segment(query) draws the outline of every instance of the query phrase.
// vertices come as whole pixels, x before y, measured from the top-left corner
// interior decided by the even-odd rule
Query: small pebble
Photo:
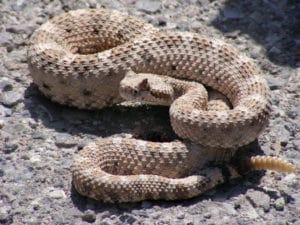
[[[133,216],[129,214],[124,214],[120,216],[119,219],[121,221],[125,224],[133,224],[136,220],[137,219]]]
[[[29,160],[31,161],[29,162],[35,163],[39,163],[41,161],[41,157],[39,155],[35,154],[36,155],[32,155]]]
[[[19,92],[15,91],[10,91],[6,92],[3,92],[0,96],[0,101],[4,106],[11,107],[15,106],[17,104],[23,100],[23,94]]]
[[[232,204],[227,203],[223,203],[223,206],[227,213],[231,215],[236,215],[237,213],[237,212],[234,207],[235,206],[230,205]]]
[[[76,146],[77,143],[75,142],[70,134],[66,133],[58,133],[55,137],[55,144],[60,147],[63,147],[67,148],[71,147]]]
[[[260,54],[260,48],[253,48],[250,53],[250,56],[254,59],[255,59],[259,58]]]
[[[112,225],[111,222],[106,221],[102,221],[97,225]]]
[[[64,191],[62,190],[52,190],[54,191],[50,191],[48,194],[49,197],[51,198],[58,199],[62,199],[66,198],[66,195]]]
[[[204,214],[204,216],[203,214],[204,218],[208,219],[212,217],[212,214],[208,212]]]
[[[96,215],[94,211],[90,210],[86,210],[82,216],[82,220],[87,222],[92,223],[96,221]]]
[[[0,46],[4,46],[7,47],[12,45],[12,35],[8,32],[1,32],[0,35]]]
[[[149,217],[149,214],[145,211],[137,210],[133,210],[132,213],[133,214],[140,217],[146,217],[144,218]]]
[[[13,88],[12,81],[9,79],[5,77],[1,78],[0,79],[0,92],[4,92],[11,91]]]
[[[265,210],[263,211],[269,211],[270,207],[270,196],[266,194],[263,192],[250,189],[250,190],[247,191],[246,195],[247,197],[253,205],[255,207],[261,207]]]
[[[5,123],[5,121],[1,119],[0,120],[0,129],[4,127]]]
[[[176,219],[184,219],[185,218],[185,214],[181,212],[179,212],[176,217],[178,218]]]
[[[283,197],[276,199],[275,203],[274,201],[274,206],[277,211],[282,211],[283,210],[285,205],[285,201]]]
[[[294,145],[297,151],[300,151],[300,138],[298,139],[297,139],[293,141],[293,145]]]
[[[3,222],[1,223],[6,223],[10,221],[11,213],[10,215],[11,208],[8,206],[4,206],[6,205],[0,207],[0,223]]]
[[[40,203],[41,199],[39,198],[34,199],[31,203],[30,203],[34,210],[38,210],[41,206],[41,201]]]
[[[137,6],[138,10],[143,11],[147,13],[155,13],[159,11],[161,7],[161,3],[160,1],[152,0],[139,0],[136,4],[136,8]]]
[[[11,153],[18,149],[18,144],[14,142],[6,142],[5,144],[4,142],[3,152],[7,154]]]
[[[151,216],[152,218],[156,220],[160,218],[161,217],[161,213],[159,212],[155,212],[157,213],[153,213]]]
[[[11,109],[6,107],[2,105],[0,105],[0,116],[4,117],[8,117],[12,115],[12,110]]]
[[[47,138],[44,132],[37,131],[32,134],[32,138],[35,139],[46,140]]]
[[[279,78],[278,78],[271,76],[266,76],[266,78],[268,82],[269,86],[271,90],[277,90],[282,88],[285,82],[283,81]]]

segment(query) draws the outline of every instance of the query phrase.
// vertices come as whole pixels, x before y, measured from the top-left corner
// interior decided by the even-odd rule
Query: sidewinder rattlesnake
[[[120,103],[122,99],[119,93],[120,82],[132,71],[139,77],[144,73],[156,74],[183,80],[196,86],[200,83],[221,93],[230,100],[231,108],[222,110],[213,107],[209,110],[205,109],[205,94],[199,96],[204,102],[193,102],[187,105],[183,96],[178,96],[179,101],[170,107],[171,114],[177,119],[172,121],[173,128],[180,137],[193,141],[176,141],[165,143],[159,143],[129,138],[110,138],[98,139],[84,148],[76,157],[72,169],[74,185],[78,192],[86,196],[108,202],[140,201],[146,199],[183,199],[196,196],[230,178],[239,176],[238,168],[226,162],[222,167],[206,167],[208,161],[228,161],[238,148],[255,140],[267,124],[270,113],[269,89],[259,70],[250,59],[223,41],[193,33],[162,31],[136,18],[120,12],[101,9],[82,9],[65,13],[50,20],[37,29],[31,37],[28,49],[28,62],[30,71],[34,81],[45,95],[56,102],[85,109],[98,109]],[[247,169],[275,169],[292,172],[296,169],[290,164],[279,159],[263,156],[249,158]],[[194,98],[199,98],[196,90]]]

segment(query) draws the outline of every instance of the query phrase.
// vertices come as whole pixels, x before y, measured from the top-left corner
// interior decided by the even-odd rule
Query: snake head
[[[119,93],[124,99],[128,100],[141,102],[146,104],[155,105],[170,105],[173,100],[174,91],[172,87],[165,81],[163,76],[153,75],[155,74],[138,73],[138,74],[131,71],[126,74],[126,75],[120,83]]]

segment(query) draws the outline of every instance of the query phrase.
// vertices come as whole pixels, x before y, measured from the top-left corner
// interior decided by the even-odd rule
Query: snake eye
[[[133,94],[136,95],[138,94],[138,91],[137,90],[133,90]]]

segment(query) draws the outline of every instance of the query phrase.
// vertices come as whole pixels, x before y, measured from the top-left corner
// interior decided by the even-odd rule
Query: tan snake
[[[269,88],[260,71],[250,59],[223,41],[192,33],[161,31],[139,19],[120,12],[107,10],[83,9],[69,12],[53,18],[37,29],[31,37],[28,52],[29,68],[34,81],[46,96],[59,103],[86,109],[98,109],[119,103],[122,99],[119,93],[120,81],[131,71],[138,75],[142,73],[156,74],[202,84],[219,92],[228,98],[232,108],[221,110],[213,107],[209,110],[198,103],[186,104],[187,99],[178,94],[178,99],[184,99],[171,105],[170,112],[176,120],[171,121],[175,132],[181,137],[194,143],[178,141],[163,143],[122,138],[111,138],[99,139],[84,148],[76,157],[72,169],[75,188],[82,194],[102,201],[113,202],[140,201],[146,199],[181,199],[193,197],[223,182],[228,178],[239,176],[237,169],[231,165],[209,167],[205,165],[210,161],[228,161],[239,147],[248,144],[257,138],[267,124],[270,113]],[[287,171],[295,171],[293,166],[278,159],[267,157],[249,159],[248,168],[275,168]]]

